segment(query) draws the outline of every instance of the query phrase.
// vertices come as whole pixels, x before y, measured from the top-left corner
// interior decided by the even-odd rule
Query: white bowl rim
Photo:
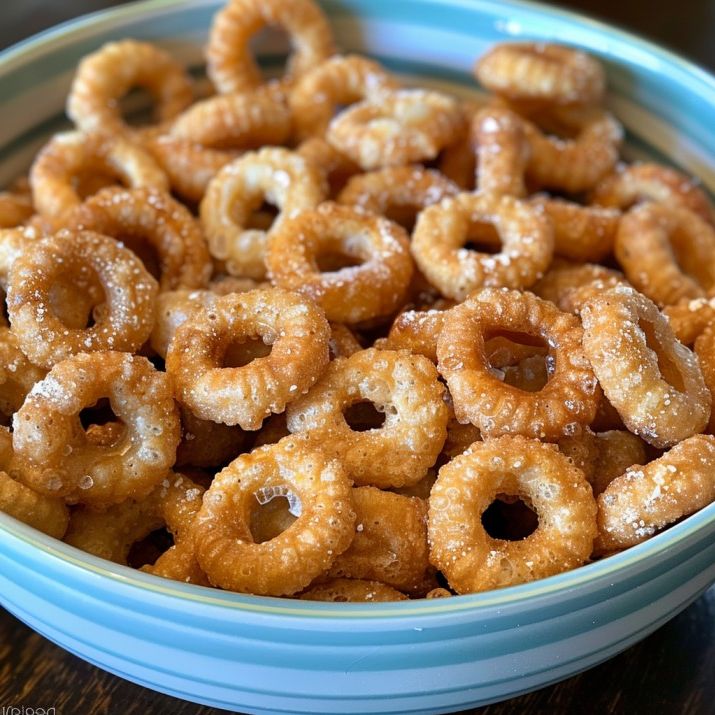
[[[525,605],[535,598],[583,587],[594,581],[617,574],[642,561],[656,559],[683,541],[715,525],[715,502],[652,538],[615,555],[545,579],[496,590],[448,598],[373,604],[339,604],[264,597],[229,592],[167,580],[101,559],[48,536],[0,512],[0,531],[68,565],[104,576],[111,580],[166,596],[209,604],[213,606],[275,615],[380,618],[412,617],[416,615],[438,615],[468,611],[476,616],[482,611],[496,607]],[[111,27],[116,19],[134,17],[174,6],[203,4],[206,0],[139,0],[126,5],[95,11],[53,26],[0,52],[0,76],[12,71],[16,65],[56,45],[60,39],[69,44],[74,36],[89,28]],[[502,10],[506,7],[533,12],[589,27],[595,32],[603,33],[658,57],[707,85],[715,100],[715,77],[692,61],[637,35],[579,13],[524,0],[443,0],[444,4],[473,9],[479,5]],[[412,0],[413,3],[430,3],[434,0]]]

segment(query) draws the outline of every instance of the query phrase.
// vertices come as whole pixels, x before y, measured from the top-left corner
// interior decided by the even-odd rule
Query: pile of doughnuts
[[[328,20],[311,0],[230,0],[213,20],[206,53],[209,90],[200,91],[185,69],[159,46],[129,39],[104,45],[80,61],[66,104],[75,129],[53,136],[38,154],[28,174],[0,195],[0,279],[7,315],[0,332],[0,510],[89,553],[166,578],[250,594],[334,601],[388,601],[479,592],[548,577],[634,546],[715,500],[715,415],[715,214],[703,189],[672,167],[620,161],[623,128],[604,105],[605,75],[599,62],[579,50],[551,44],[509,43],[492,47],[474,66],[475,81],[489,93],[465,99],[407,85],[370,58],[337,54]],[[293,47],[282,77],[267,79],[251,54],[250,38],[267,25],[284,29]],[[126,120],[122,100],[137,87],[154,97],[155,117],[137,125]]]

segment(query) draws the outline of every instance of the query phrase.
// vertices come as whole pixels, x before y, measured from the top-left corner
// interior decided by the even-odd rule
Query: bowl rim
[[[0,532],[40,551],[45,556],[117,582],[162,596],[201,603],[229,610],[288,616],[375,619],[412,617],[416,615],[446,615],[466,612],[475,615],[493,608],[525,605],[536,598],[583,588],[596,581],[625,570],[645,560],[654,560],[680,543],[715,525],[715,502],[643,543],[609,557],[548,578],[501,589],[447,598],[374,604],[368,603],[335,604],[241,594],[172,581],[104,560],[48,536],[0,512]],[[125,5],[94,11],[51,27],[0,51],[0,75],[13,71],[14,67],[59,44],[71,44],[75,36],[87,30],[109,29],[116,20],[132,18],[174,7],[208,4],[205,0],[139,0]],[[715,104],[715,77],[696,63],[668,49],[630,32],[580,13],[525,0],[439,0],[444,5],[471,9],[490,8],[494,11],[507,9],[538,14],[585,27],[595,33],[605,34],[623,44],[634,46],[646,54],[657,57],[707,86]],[[411,0],[412,4],[432,5],[436,0]]]

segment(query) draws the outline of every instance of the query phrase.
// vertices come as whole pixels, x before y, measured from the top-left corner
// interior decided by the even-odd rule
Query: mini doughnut
[[[412,89],[388,91],[379,97],[357,103],[340,113],[331,121],[326,136],[329,142],[367,171],[389,166],[399,166],[434,159],[464,127],[465,118],[457,101],[447,95],[432,91]]]
[[[206,468],[223,466],[231,461],[243,451],[247,441],[247,434],[238,427],[225,425],[211,421],[203,420],[196,417],[185,407],[181,407],[182,439],[177,449],[176,462],[177,467],[189,466],[197,468]]]
[[[484,289],[448,312],[438,340],[438,369],[447,382],[453,398],[456,417],[461,422],[472,422],[487,438],[509,433],[554,440],[577,433],[593,420],[599,397],[597,381],[581,346],[583,332],[577,317],[558,311],[553,305],[530,294],[502,289]],[[549,345],[549,357],[556,362],[553,374],[540,392],[529,393],[504,383],[493,373],[487,357],[485,340],[499,330],[539,337]]]
[[[393,588],[380,582],[354,579],[344,579],[340,578],[327,581],[312,587],[300,595],[300,600],[335,602],[390,602],[408,600],[407,596]]]
[[[140,257],[149,255],[152,248],[156,254],[160,290],[165,291],[180,288],[200,288],[206,286],[212,271],[212,267],[206,243],[197,222],[187,208],[165,193],[149,189],[126,189],[111,187],[102,190],[85,201],[71,216],[69,223],[78,230],[87,230],[114,237],[136,253]],[[145,263],[148,271],[152,267]]]
[[[490,91],[511,100],[561,105],[581,104],[586,105],[600,104],[605,93],[606,79],[602,66],[598,60],[582,51],[556,44],[525,42],[499,43],[480,57],[474,68],[474,73],[478,81]]]
[[[0,417],[9,418],[20,409],[27,395],[35,384],[45,377],[46,371],[30,362],[20,348],[18,339],[8,328],[0,327]]]
[[[577,313],[582,305],[596,295],[618,285],[627,285],[627,281],[622,273],[597,264],[579,264],[564,260],[556,259],[547,272],[531,289],[535,294],[545,300],[549,300],[564,312]]]
[[[513,196],[519,198],[527,194],[524,178],[530,155],[531,148],[527,140],[522,119],[507,108],[487,107],[478,112],[473,119],[471,126],[472,142],[476,149],[476,188],[482,192]]]
[[[395,350],[407,350],[412,353],[426,357],[436,364],[437,360],[437,339],[443,325],[446,310],[454,305],[450,300],[445,307],[439,307],[426,310],[406,310],[399,314],[391,326],[388,336],[375,342],[375,347],[380,349]]]
[[[338,557],[328,572],[329,577],[372,580],[384,583],[404,592],[415,592],[423,583],[429,567],[427,537],[427,503],[421,499],[383,491],[374,487],[360,487],[354,489],[352,494],[356,516],[356,532],[349,548]]]
[[[313,209],[325,198],[326,190],[320,171],[301,156],[286,149],[269,147],[256,152],[250,152],[224,167],[210,182],[200,206],[201,223],[212,255],[225,262],[227,270],[232,274],[262,280],[266,275],[265,256],[267,238],[271,230],[276,230],[284,220],[304,210]],[[253,214],[264,201],[276,206],[279,213],[269,230],[251,228],[250,221]]]
[[[563,437],[556,443],[560,452],[569,459],[569,461],[581,471],[588,482],[592,485],[598,468],[598,464],[600,453],[598,441],[596,435],[589,429],[587,428],[578,435],[574,436]]]
[[[358,486],[372,485],[382,488],[398,487],[418,482],[435,462],[445,440],[448,412],[442,398],[443,390],[433,363],[421,356],[371,348],[331,362],[322,378],[306,395],[290,405],[287,411],[288,429],[293,433],[309,433],[313,440],[342,460],[348,473]],[[353,430],[346,419],[344,412],[354,404],[371,402],[385,417],[382,427],[361,431]]]
[[[191,79],[182,66],[168,54],[153,44],[127,39],[108,43],[93,53],[85,56],[79,64],[67,100],[67,114],[80,130],[87,132],[99,131],[109,134],[126,134],[130,129],[121,115],[120,100],[136,87],[146,88],[156,101],[156,121],[163,122],[173,119],[192,102],[193,94]]]
[[[294,136],[299,141],[315,136],[323,136],[338,107],[343,108],[361,100],[379,98],[384,91],[396,89],[399,85],[378,63],[358,55],[332,56],[299,78],[290,91],[289,103],[294,120]]]
[[[613,116],[601,109],[560,114],[559,122],[563,121],[569,135],[565,138],[545,134],[532,122],[524,120],[524,127],[531,151],[527,169],[527,177],[539,187],[577,193],[590,190],[607,174],[611,171],[617,162],[619,149],[623,139],[623,128]]]
[[[200,202],[211,179],[227,164],[239,156],[237,151],[212,149],[197,143],[160,132],[144,132],[141,138],[142,147],[151,155],[167,176],[172,190],[185,199],[191,202]]]
[[[476,443],[466,452],[442,468],[429,499],[429,534],[431,562],[445,574],[451,588],[460,593],[471,593],[523,583],[572,569],[586,562],[591,555],[596,534],[596,506],[590,486],[582,474],[555,446],[517,436],[504,436],[497,439]],[[535,532],[520,541],[508,541],[491,537],[485,530],[480,517],[500,493],[521,498],[537,513],[540,522]]]
[[[608,257],[613,249],[620,218],[620,211],[596,206],[583,206],[566,200],[538,196],[531,199],[531,203],[542,208],[554,226],[554,253],[571,260],[586,262],[600,261]]]
[[[715,286],[715,228],[691,211],[672,204],[664,204],[651,202],[636,206],[628,211],[620,221],[615,243],[615,254],[629,281],[639,290],[660,306],[671,305],[681,301],[705,297]]]
[[[350,179],[337,198],[337,203],[355,206],[375,214],[381,215],[402,225],[406,230],[411,231],[419,211],[448,197],[459,193],[458,187],[437,171],[417,166],[406,166],[402,167],[391,167],[358,175]]]
[[[30,179],[35,207],[43,217],[60,221],[73,209],[82,203],[82,198],[75,188],[74,180],[90,172],[97,172],[129,187],[154,189],[169,192],[169,183],[166,175],[149,153],[138,144],[119,135],[85,134],[78,132],[65,132],[54,136],[37,155],[30,171]]]
[[[595,442],[597,454],[592,476],[589,480],[593,488],[594,496],[601,494],[615,478],[621,475],[631,466],[645,464],[647,456],[644,442],[636,435],[624,430],[609,430],[595,434]]]
[[[333,147],[323,137],[312,137],[302,142],[295,151],[320,169],[330,189],[329,194],[331,198],[337,195],[351,177],[361,172],[361,168],[346,156]]]
[[[0,192],[0,228],[13,228],[22,224],[32,217],[34,213],[34,207],[31,192],[17,191],[10,190]]]
[[[54,236],[33,243],[32,250],[24,253],[12,264],[7,291],[7,302],[11,325],[23,352],[37,365],[49,368],[57,362],[76,353],[107,350],[123,350],[131,352],[140,348],[150,335],[153,326],[157,284],[134,254],[111,238],[87,231],[63,231]],[[80,285],[89,283],[95,275],[104,291],[104,309],[98,313],[94,324],[89,327],[75,327],[64,322],[53,310],[52,290],[55,284],[62,284],[68,275],[73,275]]]
[[[697,338],[694,342],[694,349],[706,385],[715,404],[715,323],[710,323],[704,331]],[[707,431],[711,433],[715,432],[715,410],[711,410]]]
[[[139,502],[129,500],[100,512],[87,508],[74,509],[64,541],[84,551],[126,566],[131,547],[159,528],[165,528],[173,535],[174,543],[154,564],[141,567],[144,571],[187,582],[209,585],[206,579],[196,578],[196,572],[200,570],[194,556],[191,535],[191,523],[201,507],[204,489],[183,475],[171,473],[145,498]],[[169,577],[161,566],[170,562],[174,566],[173,575]],[[180,574],[176,567],[183,559],[183,567]]]
[[[268,144],[279,145],[287,138],[291,129],[291,116],[282,94],[274,88],[267,87],[252,91],[214,96],[194,104],[173,122],[169,131],[171,136],[215,149],[248,149]]]
[[[677,341],[666,319],[649,299],[627,286],[620,286],[604,292],[589,301],[581,310],[584,332],[583,346],[607,398],[618,412],[627,428],[655,447],[668,447],[704,429],[710,416],[711,397],[694,353]]]
[[[662,311],[668,320],[671,327],[678,340],[685,345],[691,346],[711,322],[715,321],[715,299],[700,298],[693,300],[685,300],[673,305],[665,306]]]
[[[331,336],[329,342],[330,358],[334,359],[338,357],[349,357],[355,353],[363,349],[355,334],[347,326],[337,323],[330,323]]]
[[[350,325],[374,318],[387,316],[398,308],[404,300],[412,274],[412,261],[409,254],[409,244],[405,231],[394,222],[352,208],[326,202],[311,211],[305,211],[283,222],[272,231],[266,254],[266,263],[272,281],[280,287],[300,292],[320,305],[329,320]],[[357,265],[321,272],[318,259],[331,256],[344,257]]]
[[[6,470],[16,466],[13,462],[12,435],[7,427],[1,426],[0,431],[0,506],[0,511],[4,512],[24,523],[52,537],[61,539],[66,531],[70,520],[69,512],[65,504],[61,499],[40,494],[9,475]]]
[[[193,532],[198,560],[212,584],[229,590],[265,595],[290,595],[303,589],[331,567],[337,557],[349,547],[355,533],[355,516],[350,482],[339,461],[330,459],[301,438],[286,437],[277,444],[258,448],[249,454],[241,455],[216,476],[204,498],[203,505],[194,523]],[[256,543],[250,529],[251,513],[274,496],[292,495],[299,510],[299,517],[282,533],[263,543]]]
[[[596,543],[596,550],[601,553],[620,550],[645,541],[666,526],[706,506],[715,500],[715,438],[709,435],[695,435],[682,441],[661,457],[643,467],[636,465],[612,481],[598,499],[598,523],[599,537]]]
[[[163,373],[156,371],[146,358],[117,352],[77,354],[55,365],[48,375],[33,387],[24,403],[13,419],[13,447],[18,456],[32,467],[20,476],[28,485],[46,495],[62,497],[68,503],[80,503],[96,506],[105,506],[146,496],[165,476],[174,463],[180,435],[179,419],[168,377]],[[114,415],[126,426],[120,442],[108,447],[90,444],[80,422],[80,411],[108,396]]]
[[[553,231],[550,222],[536,209],[513,197],[478,193],[472,194],[463,193],[424,210],[420,214],[412,237],[411,250],[418,267],[431,283],[448,297],[461,302],[473,291],[483,287],[527,288],[539,279],[551,261],[553,248]],[[501,241],[501,250],[495,254],[481,253],[464,247],[470,240],[472,231],[485,223],[495,228]]]
[[[174,380],[179,400],[201,419],[241,426],[245,430],[257,430],[266,416],[284,411],[286,405],[308,390],[321,375],[329,359],[328,346],[330,328],[321,311],[311,302],[294,293],[273,288],[220,296],[212,306],[193,312],[177,330],[169,346],[166,362],[167,371]],[[261,338],[266,345],[271,345],[271,353],[239,367],[223,367],[226,352],[232,344],[244,342],[255,337]]]
[[[285,30],[290,37],[293,52],[289,57],[282,83],[288,86],[335,53],[331,29],[326,17],[318,6],[310,0],[230,0],[214,17],[206,52],[208,76],[220,93],[247,91],[259,87],[263,81],[262,75],[252,55],[249,43],[251,37],[265,26],[277,26]]]
[[[594,204],[626,211],[639,203],[646,201],[674,204],[698,214],[704,221],[713,222],[713,208],[707,196],[695,180],[671,168],[651,163],[635,163],[631,165],[619,164],[613,173],[607,175],[596,185],[590,195],[590,202]]]

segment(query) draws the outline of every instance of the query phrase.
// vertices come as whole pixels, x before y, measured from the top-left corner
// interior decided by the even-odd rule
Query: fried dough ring
[[[406,166],[402,167],[391,167],[358,175],[350,179],[337,198],[339,204],[355,206],[375,214],[382,215],[398,223],[410,231],[420,210],[437,203],[449,196],[453,196],[459,193],[458,187],[439,172],[419,166]]]
[[[173,535],[174,544],[152,564],[141,567],[145,572],[185,582],[203,585],[210,585],[195,559],[191,530],[191,524],[201,506],[204,489],[183,475],[170,473],[166,479],[160,484],[141,502],[127,501],[101,512],[85,508],[78,509],[73,512],[65,542],[84,551],[117,563],[126,565],[132,545],[145,538],[154,531],[163,527]]]
[[[9,418],[20,409],[27,395],[35,384],[45,377],[46,371],[31,363],[25,354],[21,351],[18,339],[8,328],[0,327],[0,415]]]
[[[538,196],[531,199],[531,203],[542,208],[554,226],[554,254],[573,260],[584,262],[598,262],[609,256],[613,249],[620,218],[620,211],[594,206],[587,207],[561,199]]]
[[[576,135],[572,138],[561,138],[545,134],[532,122],[524,120],[524,127],[531,150],[530,159],[527,166],[527,177],[541,187],[566,191],[570,193],[578,193],[592,189],[603,177],[611,171],[617,162],[619,149],[623,139],[623,129],[619,122],[607,112],[602,110],[591,110],[566,117],[565,123]]]
[[[662,311],[666,317],[676,337],[685,345],[691,346],[711,322],[715,321],[715,299],[700,299],[680,301],[676,304],[667,306]]]
[[[172,387],[166,375],[155,370],[146,358],[117,352],[102,352],[75,355],[57,364],[44,379],[35,385],[13,420],[13,446],[17,455],[33,467],[21,476],[30,486],[44,494],[63,497],[68,503],[81,503],[96,506],[105,506],[146,496],[166,474],[174,463],[180,435],[178,412],[173,399]],[[109,446],[96,446],[88,441],[80,421],[80,411],[107,396],[115,414],[126,426],[120,442]]]
[[[295,151],[320,169],[330,189],[329,194],[331,198],[336,196],[352,176],[361,173],[361,168],[348,157],[341,153],[321,137],[312,137],[302,142]]]
[[[478,81],[490,91],[511,100],[561,105],[582,104],[600,104],[605,93],[606,79],[602,66],[595,58],[581,51],[557,44],[522,42],[499,43],[480,57],[474,68],[474,73]]]
[[[251,91],[214,96],[194,104],[174,120],[169,131],[171,136],[196,143],[212,149],[246,149],[260,147],[267,144],[278,145],[288,138],[291,128],[291,116],[283,95],[272,86]]]
[[[553,263],[547,273],[532,287],[532,291],[542,299],[551,301],[563,312],[577,313],[583,304],[598,294],[617,285],[624,285],[628,284],[622,273],[596,264],[576,264],[568,261],[557,259]]]
[[[523,583],[572,569],[584,563],[590,557],[596,535],[596,505],[589,485],[580,471],[553,446],[519,436],[504,436],[497,439],[476,443],[466,452],[442,468],[429,498],[429,535],[432,561],[446,576],[451,588],[460,593],[471,593]],[[532,534],[520,541],[508,541],[493,538],[485,531],[480,516],[499,494],[521,497],[533,506],[539,517],[539,526]]]
[[[290,37],[293,50],[289,57],[282,83],[288,85],[331,56],[335,51],[331,29],[326,17],[317,5],[310,0],[229,0],[222,10],[215,15],[212,23],[207,50],[207,74],[220,93],[246,91],[259,87],[263,81],[260,70],[252,56],[249,44],[250,37],[266,26],[278,26],[284,29]]]
[[[522,197],[527,194],[524,178],[531,151],[521,118],[513,112],[505,108],[497,107],[487,107],[478,112],[472,120],[471,129],[472,141],[476,149],[476,187],[480,192]]]
[[[597,458],[594,465],[592,476],[589,480],[593,488],[594,496],[601,494],[615,478],[621,475],[631,466],[645,464],[647,457],[644,442],[636,435],[624,430],[610,430],[594,434],[597,451]]]
[[[427,504],[421,499],[388,492],[372,487],[354,488],[352,493],[356,518],[356,533],[348,549],[337,558],[328,572],[329,577],[372,580],[387,584],[400,591],[413,593],[422,585],[429,566],[426,522],[427,516]]]
[[[283,411],[287,404],[308,390],[320,376],[328,362],[329,325],[318,308],[311,302],[294,293],[275,288],[219,297],[212,306],[195,311],[177,330],[170,344],[166,360],[167,371],[174,379],[179,399],[199,418],[231,425],[240,425],[243,429],[257,430],[266,416]],[[269,356],[259,358],[241,367],[221,367],[224,355],[231,344],[241,342],[257,336],[273,347]]]
[[[694,349],[706,385],[713,399],[712,402],[715,403],[715,323],[710,323],[706,329],[695,339]],[[715,430],[715,410],[711,410],[710,416],[707,429],[712,434]]]
[[[388,315],[397,309],[404,300],[412,274],[412,261],[409,254],[409,244],[405,231],[397,224],[353,208],[326,202],[314,210],[304,212],[282,222],[272,233],[267,247],[266,261],[272,281],[279,286],[302,293],[320,305],[329,320],[350,325],[371,319]],[[320,271],[317,261],[322,254],[343,255],[362,264],[327,272]]]
[[[141,140],[141,144],[167,175],[172,190],[182,197],[192,202],[199,202],[203,197],[210,181],[224,166],[238,157],[238,151],[212,149],[191,141],[160,132],[143,132]]]
[[[692,211],[674,205],[650,202],[632,208],[621,219],[615,241],[615,255],[631,283],[660,306],[671,305],[683,300],[705,297],[715,286],[715,228]]]
[[[282,221],[302,211],[315,208],[325,198],[326,190],[319,170],[301,156],[286,149],[270,147],[246,154],[223,168],[210,182],[200,206],[201,222],[213,256],[225,262],[227,270],[234,275],[263,279],[266,274],[265,256],[268,234],[279,227]],[[253,212],[265,200],[276,206],[280,211],[269,231],[249,227],[249,220]]]
[[[628,470],[621,476],[613,480],[598,498],[598,517],[599,537],[596,543],[596,550],[602,553],[626,548],[645,541],[665,526],[706,506],[715,500],[715,438],[709,435],[695,435],[677,444],[667,453],[644,467],[636,466]]]
[[[446,95],[434,91],[407,89],[386,92],[377,99],[365,100],[355,104],[340,113],[331,121],[326,136],[329,142],[367,171],[390,166],[399,166],[434,159],[464,127],[465,118],[457,101]]]
[[[149,336],[153,326],[157,284],[134,254],[111,238],[87,231],[62,231],[54,236],[33,243],[32,250],[23,254],[12,264],[7,292],[7,303],[12,328],[24,353],[37,365],[49,368],[59,361],[76,353],[108,350],[121,350],[132,352],[139,349]],[[88,283],[96,276],[105,294],[104,309],[97,314],[95,324],[89,327],[70,327],[53,311],[52,285],[69,274],[81,283]]]
[[[601,180],[592,191],[590,198],[591,203],[607,207],[617,208],[625,212],[640,202],[651,201],[662,203],[670,203],[689,209],[706,221],[713,223],[713,208],[704,191],[698,186],[697,181],[671,168],[651,163],[636,163],[629,165],[621,164],[617,166],[615,171]]]
[[[289,93],[289,103],[294,120],[294,136],[299,141],[315,136],[323,136],[338,107],[344,107],[366,99],[378,98],[386,90],[396,89],[400,84],[382,68],[378,63],[358,55],[332,56],[299,78]]]
[[[4,512],[24,523],[52,537],[61,539],[67,530],[70,518],[68,509],[63,501],[55,497],[42,495],[12,477],[5,471],[15,466],[13,462],[12,435],[7,427],[0,426],[0,491],[0,511]]]
[[[138,144],[119,135],[85,134],[78,132],[65,132],[54,136],[43,148],[36,157],[30,171],[30,179],[35,207],[44,218],[61,221],[68,213],[83,202],[73,184],[73,179],[89,171],[98,171],[103,175],[114,177],[121,183],[133,188],[146,188],[169,192],[169,183],[166,175],[149,153]]]
[[[406,595],[385,584],[375,581],[335,578],[312,587],[300,595],[300,600],[335,602],[390,602],[408,600]]]
[[[309,433],[313,440],[342,460],[351,478],[360,486],[372,485],[382,488],[398,487],[419,482],[434,463],[446,438],[447,410],[442,399],[443,389],[434,366],[425,358],[403,352],[383,351],[372,348],[331,362],[322,378],[306,395],[289,406],[287,412],[288,427],[291,432]],[[384,424],[380,428],[354,432],[345,418],[344,411],[352,405],[366,401],[374,404],[377,410],[385,414]]]
[[[502,289],[483,289],[447,313],[438,341],[438,369],[446,380],[453,398],[456,417],[461,422],[472,422],[487,438],[509,433],[554,440],[574,434],[593,420],[599,397],[596,379],[581,346],[583,333],[577,317],[559,312],[553,305],[530,294]],[[555,368],[550,380],[540,392],[528,393],[502,382],[492,373],[486,352],[485,341],[495,330],[539,336],[549,345],[549,353],[555,360]]]
[[[262,595],[290,595],[305,588],[312,580],[329,569],[337,557],[349,547],[355,532],[355,517],[350,482],[339,461],[330,459],[301,438],[286,437],[277,444],[259,448],[247,455],[242,455],[217,475],[204,497],[203,506],[194,524],[194,536],[199,563],[213,584],[226,589]],[[256,543],[250,529],[251,513],[260,505],[259,495],[274,494],[278,491],[291,493],[300,504],[300,515],[282,534],[262,543]]]
[[[165,193],[147,189],[124,189],[111,187],[102,190],[88,199],[72,214],[71,222],[76,229],[92,231],[113,237],[122,242],[136,246],[140,258],[144,244],[149,244],[156,252],[159,264],[159,283],[161,292],[181,288],[200,288],[206,286],[212,271],[212,267],[206,243],[197,223],[187,208]]]
[[[677,341],[665,318],[650,300],[629,287],[621,286],[606,291],[589,301],[581,310],[584,332],[583,346],[606,396],[618,412],[628,429],[656,447],[668,447],[703,430],[709,420],[711,399],[695,354]]]
[[[120,101],[134,86],[148,89],[157,102],[155,115],[158,122],[163,122],[173,119],[192,102],[193,94],[191,79],[182,66],[170,55],[155,45],[130,39],[107,43],[95,52],[85,56],[79,64],[67,100],[67,114],[80,130],[87,132],[100,131],[109,134],[124,134],[131,130],[120,113]]]
[[[550,224],[539,211],[522,201],[507,196],[463,193],[424,210],[420,214],[412,237],[411,250],[419,270],[446,296],[462,302],[473,290],[485,287],[527,288],[537,281],[551,262],[553,247],[553,232]],[[464,246],[469,240],[470,227],[488,222],[495,227],[502,242],[501,251],[495,255],[467,250]]]
[[[32,200],[31,191],[23,192],[11,190],[0,192],[0,228],[13,228],[22,224],[26,221],[31,218],[34,213],[34,206]]]

